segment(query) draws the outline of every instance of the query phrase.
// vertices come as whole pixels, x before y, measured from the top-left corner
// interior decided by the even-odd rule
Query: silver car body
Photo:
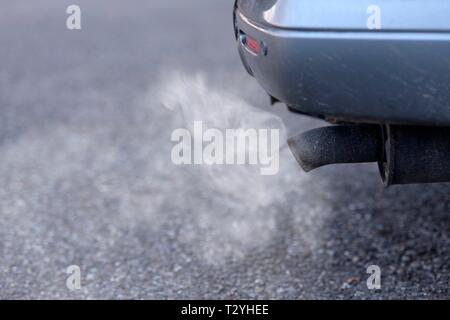
[[[240,55],[245,66],[271,96],[304,113],[345,121],[450,126],[450,1],[446,0],[299,0],[238,0],[235,9],[235,25]],[[256,55],[246,45],[247,36],[258,41],[261,48]],[[374,8],[378,9],[380,28],[371,29],[369,24]]]

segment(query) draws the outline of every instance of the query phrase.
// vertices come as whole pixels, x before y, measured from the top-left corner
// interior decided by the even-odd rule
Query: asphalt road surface
[[[374,298],[450,298],[450,186],[443,184],[383,188],[375,165],[342,165],[323,168],[307,175],[298,168],[285,146],[281,148],[280,172],[273,176],[262,176],[251,166],[176,166],[171,161],[171,133],[175,128],[189,127],[195,119],[220,128],[277,126],[287,135],[320,125],[319,121],[288,113],[283,106],[269,107],[267,98],[256,82],[246,74],[236,53],[231,18],[232,1],[192,0],[76,1],[82,11],[82,29],[69,31],[66,27],[68,1],[1,0],[0,25],[0,298],[129,298],[133,299],[198,298],[267,298],[271,299]],[[368,290],[366,267],[377,264],[381,269],[381,290]],[[66,287],[69,265],[78,265],[81,272],[81,290],[71,291]]]

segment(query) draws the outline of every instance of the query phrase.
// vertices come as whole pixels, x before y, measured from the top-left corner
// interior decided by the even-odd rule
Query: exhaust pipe
[[[288,144],[295,158],[302,168],[307,172],[325,165],[343,163],[360,163],[377,162],[379,166],[381,177],[386,186],[398,184],[450,182],[450,128],[444,127],[424,127],[388,125],[384,126],[372,125],[340,125],[314,129],[288,139]]]
[[[308,172],[312,170],[325,165],[343,163],[353,163],[376,162],[382,159],[382,149],[383,137],[381,127],[374,125],[340,125],[314,129],[288,139],[288,144],[295,158],[304,171]]]
[[[386,126],[383,131],[384,139],[383,157],[379,164],[380,171],[383,181],[387,185],[417,183],[450,182],[450,128],[444,127],[426,127],[404,126]]]

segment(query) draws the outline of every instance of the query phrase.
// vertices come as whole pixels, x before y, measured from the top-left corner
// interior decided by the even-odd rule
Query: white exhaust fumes
[[[244,128],[222,130],[215,128],[210,128],[204,129],[203,121],[194,121],[193,132],[184,128],[180,128],[173,131],[171,137],[171,141],[178,143],[172,148],[171,157],[173,163],[179,165],[185,164],[206,165],[260,165],[260,175],[274,175],[278,173],[279,167],[280,131],[274,128],[268,129]]]

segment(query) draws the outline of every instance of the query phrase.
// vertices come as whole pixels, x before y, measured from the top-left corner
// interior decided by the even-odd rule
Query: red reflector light
[[[248,49],[255,54],[258,55],[260,51],[260,45],[259,41],[255,40],[254,38],[250,37],[247,34],[246,39],[246,41],[245,42]]]

